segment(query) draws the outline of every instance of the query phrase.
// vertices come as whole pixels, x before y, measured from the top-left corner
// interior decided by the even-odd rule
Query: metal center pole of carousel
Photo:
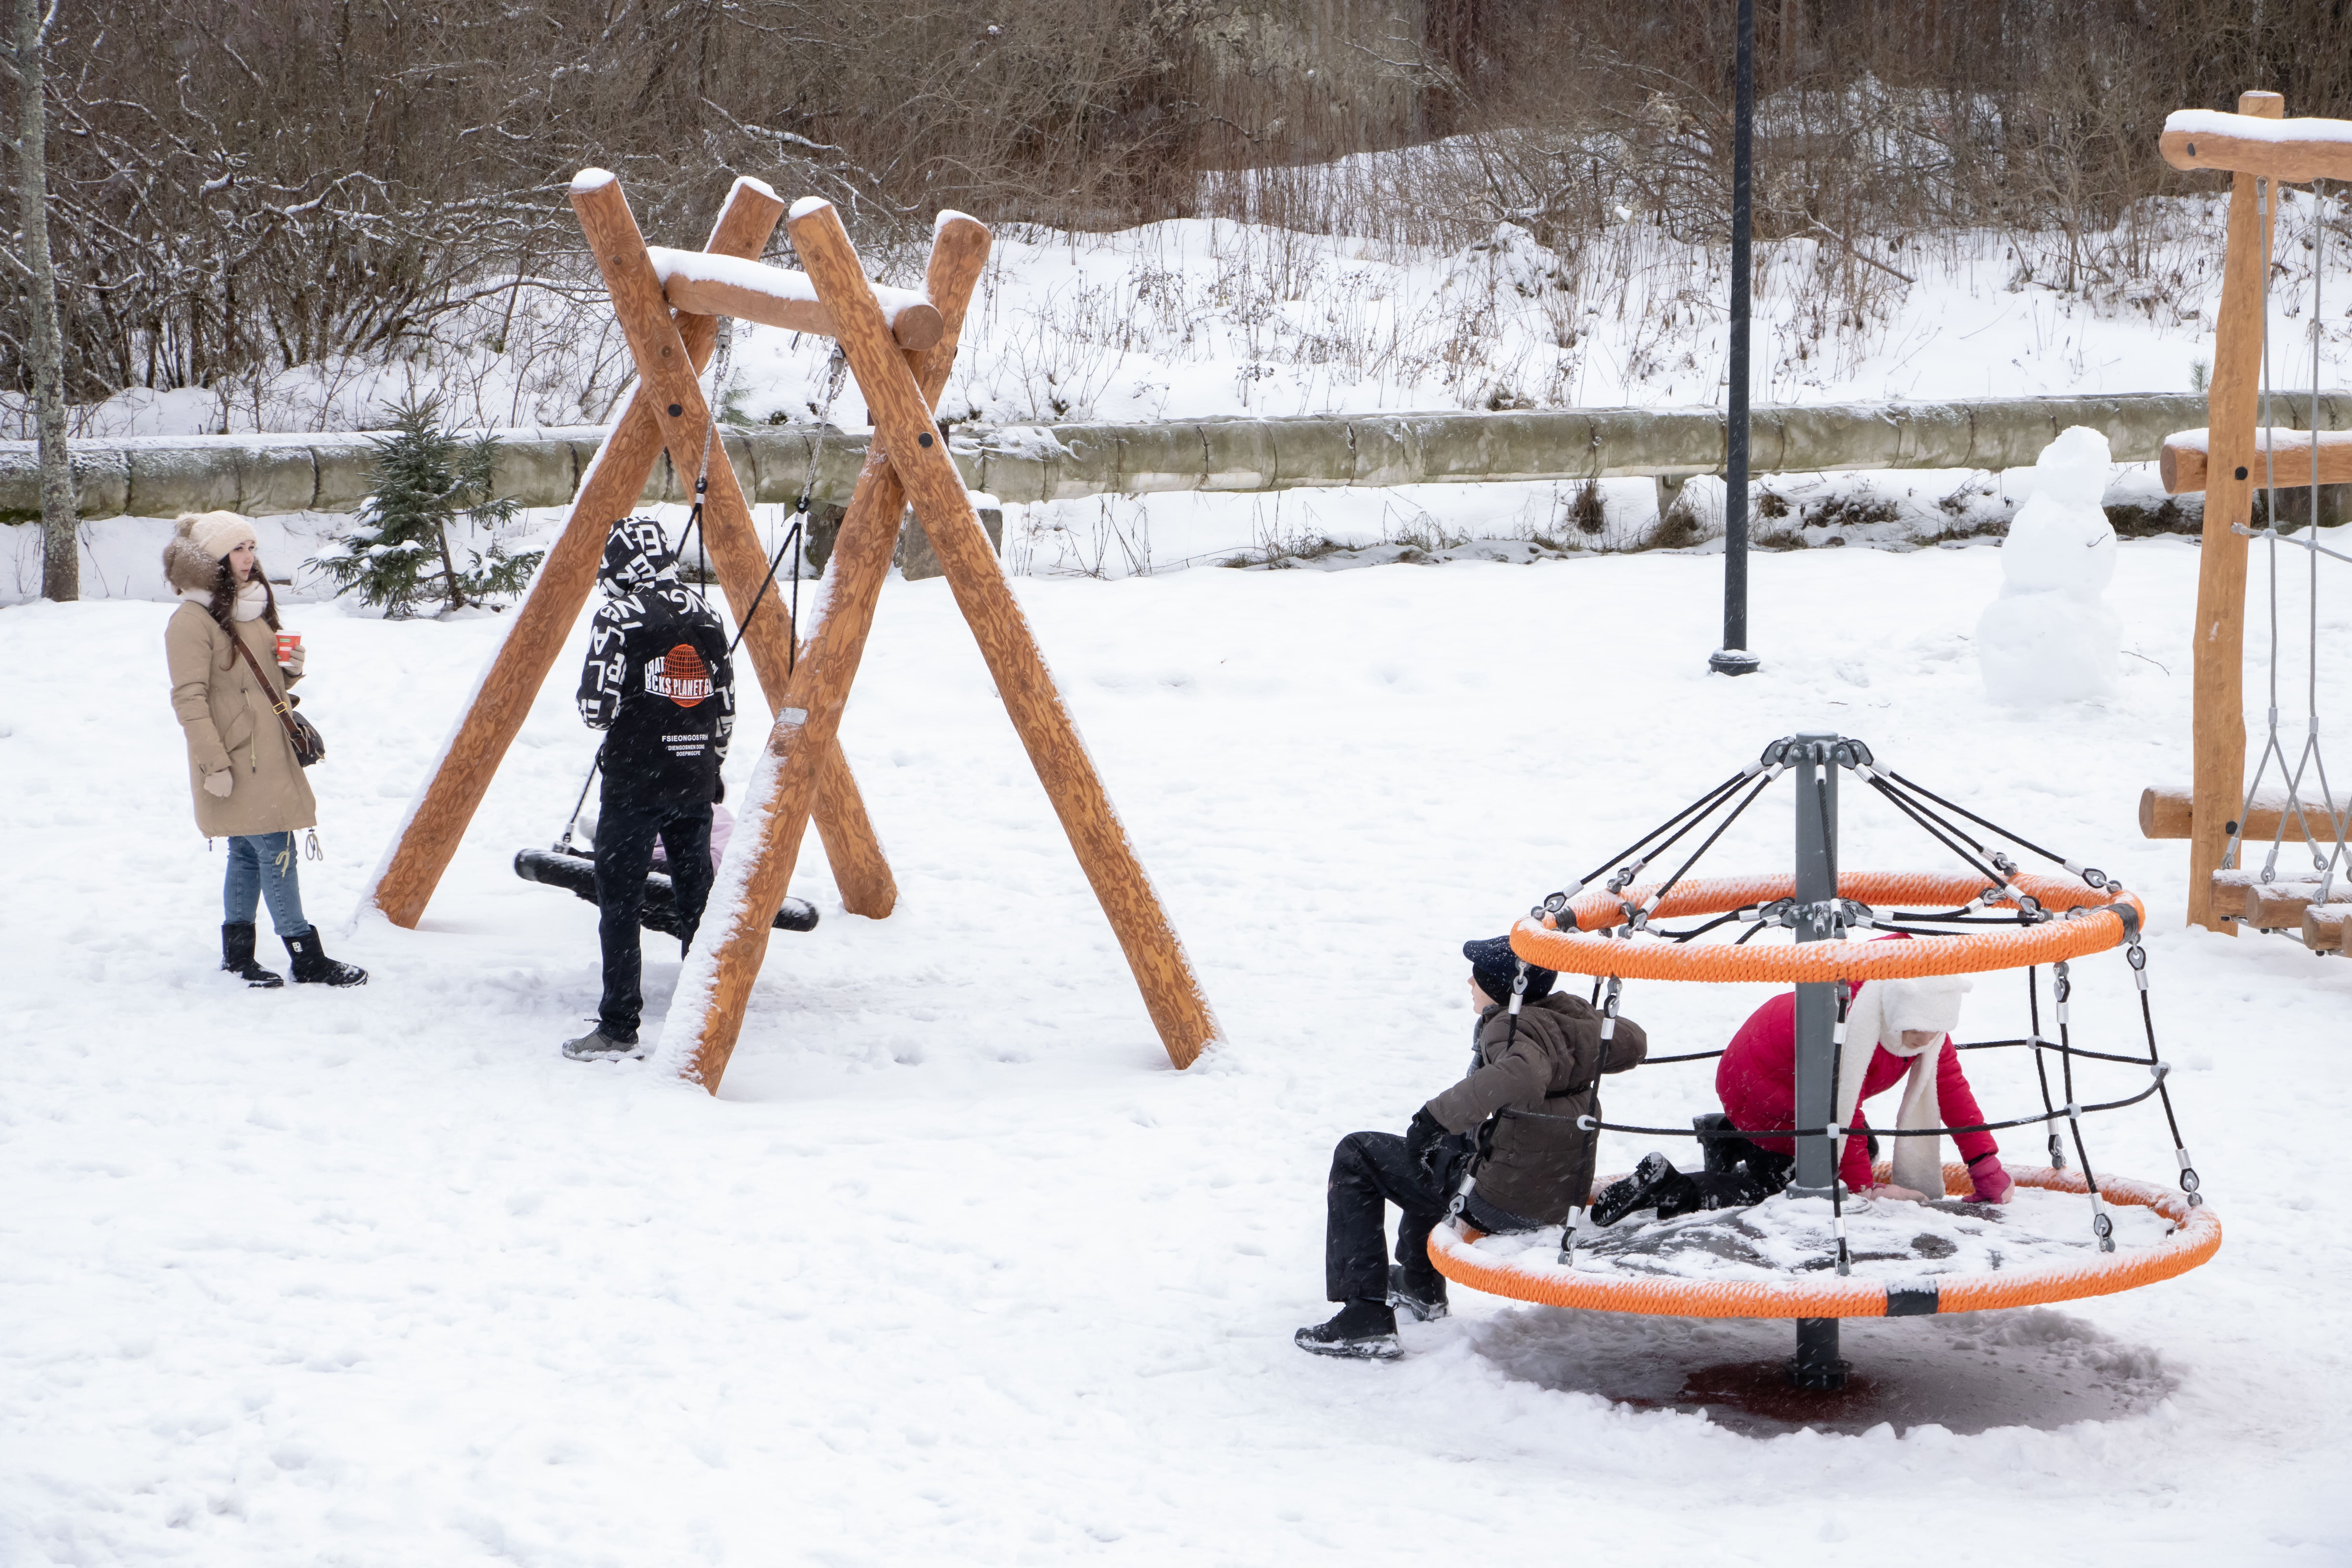
[[[1835,934],[1832,915],[1837,890],[1837,748],[1842,738],[1834,734],[1798,734],[1789,754],[1795,784],[1795,940],[1800,942],[1829,940]],[[1836,1121],[1836,984],[1799,984],[1795,1002],[1795,1128],[1827,1129]],[[1790,1367],[1791,1380],[1801,1389],[1830,1391],[1843,1387],[1849,1364],[1839,1357],[1840,1323],[1836,1318],[1798,1319],[1796,1352]],[[1838,1178],[1834,1144],[1827,1136],[1797,1137],[1794,1169],[1791,1196],[1830,1199]]]

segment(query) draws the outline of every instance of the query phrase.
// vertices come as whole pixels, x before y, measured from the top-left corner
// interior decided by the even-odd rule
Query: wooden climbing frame
[[[2151,837],[2183,837],[2189,841],[2189,921],[2233,933],[2241,910],[2223,865],[2233,833],[2256,826],[2239,820],[2246,805],[2243,650],[2249,534],[2256,489],[2311,487],[2315,457],[2320,484],[2352,479],[2352,435],[2274,432],[2267,442],[2259,427],[2268,268],[2276,203],[2262,186],[2352,179],[2352,121],[2282,119],[2284,100],[2275,92],[2242,93],[2235,115],[2189,110],[2171,116],[2159,143],[2167,162],[2181,170],[2224,170],[2232,174],[2226,230],[2223,279],[2209,395],[2209,427],[2173,436],[2166,441],[2159,468],[2168,491],[2205,493],[2193,654],[2193,785],[2185,801],[2177,791],[2148,790],[2141,802],[2141,828]],[[2340,921],[2326,932],[2332,947],[2343,944]]]
[[[570,198],[602,272],[640,378],[626,411],[590,470],[565,530],[380,874],[374,898],[398,923],[412,925],[587,594],[610,522],[627,512],[665,446],[684,486],[699,476],[711,417],[698,379],[723,314],[834,336],[860,387],[876,431],[828,562],[816,633],[794,649],[795,628],[774,595],[761,600],[744,637],[775,718],[671,1011],[664,1054],[716,1094],[808,826],[815,821],[851,911],[880,918],[895,904],[895,889],[836,742],[837,733],[908,505],[921,522],[1008,711],[1121,946],[1171,1062],[1191,1066],[1218,1032],[1185,952],[1119,823],[930,415],[953,365],[964,314],[991,245],[987,228],[963,215],[941,214],[922,290],[881,289],[870,282],[832,205],[811,198],[793,208],[789,229],[805,275],[757,262],[782,205],[764,184],[740,180],[704,254],[648,248],[613,174],[586,169],[573,181]],[[740,620],[751,606],[765,568],[740,486],[721,445],[709,473],[703,521],[712,561]]]

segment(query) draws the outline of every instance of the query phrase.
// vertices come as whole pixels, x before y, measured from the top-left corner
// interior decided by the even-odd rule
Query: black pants
[[[713,814],[709,801],[628,803],[603,803],[595,832],[595,884],[600,918],[604,988],[599,1016],[604,1033],[624,1042],[635,1042],[642,1016],[642,963],[639,921],[654,844],[658,837],[667,852],[679,922],[682,952],[690,943],[705,909],[714,877],[709,852]]]
[[[1402,1135],[1361,1131],[1345,1137],[1335,1148],[1328,1179],[1326,1248],[1327,1299],[1333,1301],[1386,1301],[1389,1286],[1384,1205],[1392,1203],[1401,1210],[1394,1257],[1418,1294],[1433,1290],[1444,1282],[1426,1257],[1426,1238],[1446,1212],[1471,1148],[1468,1137],[1444,1139],[1433,1174],[1408,1159]],[[1465,1205],[1464,1219],[1483,1231],[1504,1233],[1538,1228],[1533,1224],[1481,1203],[1474,1190]]]

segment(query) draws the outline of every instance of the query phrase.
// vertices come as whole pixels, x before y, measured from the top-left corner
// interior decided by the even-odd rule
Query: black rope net
[[[2114,1251],[2113,1224],[2100,1193],[2083,1128],[2084,1117],[2124,1110],[2156,1098],[2163,1108],[2179,1170],[2179,1184],[2192,1207],[2202,1204],[2200,1181],[2182,1136],[2168,1085],[2170,1068],[2158,1052],[2137,910],[2122,898],[2123,885],[2102,870],[2032,840],[1879,763],[1868,746],[1849,737],[1832,743],[1788,738],[1769,745],[1755,762],[1719,782],[1569,887],[1546,895],[1529,917],[1573,929],[1570,902],[1596,886],[1618,899],[1622,919],[1608,933],[1629,943],[1692,944],[1734,923],[1746,929],[1727,940],[1736,946],[1774,930],[1834,941],[1866,932],[1896,933],[1919,941],[1952,940],[1985,926],[2030,927],[2110,910],[2124,919],[2124,955],[2137,995],[2146,1054],[2131,1056],[2079,1047],[2072,1040],[2073,973],[2069,961],[2049,964],[2053,1037],[2044,1033],[2042,964],[2025,967],[2029,1027],[2023,1037],[1953,1043],[1961,1051],[2026,1049],[2032,1054],[2043,1110],[1971,1125],[1866,1130],[1877,1138],[1938,1137],[2042,1126],[2052,1168],[2079,1167],[2088,1191],[2092,1233],[2101,1251]],[[1805,905],[1791,897],[1753,905],[1678,928],[1653,921],[1655,911],[1738,819],[1801,759],[1843,769],[1984,882],[1982,890],[1962,906],[1928,911],[1879,907],[1842,896]],[[2052,910],[2017,884],[2021,871],[2010,848],[2051,863],[2116,901],[2067,911]],[[2140,1068],[2150,1080],[2135,1093],[2086,1103],[2076,1090],[2076,1065],[2095,1062]],[[1848,1127],[1738,1128],[1742,1137],[1830,1141],[1832,1172],[1843,1155]],[[1695,1140],[1710,1134],[1700,1129],[1613,1122],[1588,1115],[1574,1119],[1583,1131]],[[1698,842],[1638,904],[1628,895],[1643,871],[1696,835]],[[1591,1003],[1601,1011],[1603,1039],[1613,1034],[1623,984],[1613,975],[1595,980]],[[1849,1266],[1841,1184],[1831,1181],[1837,1271],[1845,1274]],[[1714,1050],[1647,1058],[1645,1067],[1707,1061],[1726,1054]],[[1843,1054],[1850,989],[1840,982],[1833,1041]],[[1580,1209],[1563,1228],[1560,1261],[1571,1261]],[[1835,878],[1837,837],[1825,820],[1822,837]],[[1527,965],[1523,961],[1512,1000],[1515,1015]],[[1547,1119],[1541,1113],[1509,1110],[1503,1115]]]

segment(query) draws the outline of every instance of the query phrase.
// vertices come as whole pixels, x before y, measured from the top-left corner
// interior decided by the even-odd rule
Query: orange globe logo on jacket
[[[711,696],[714,689],[707,665],[694,646],[682,643],[673,647],[658,665],[649,661],[645,670],[645,689],[650,694],[667,698],[682,707],[694,707]]]

